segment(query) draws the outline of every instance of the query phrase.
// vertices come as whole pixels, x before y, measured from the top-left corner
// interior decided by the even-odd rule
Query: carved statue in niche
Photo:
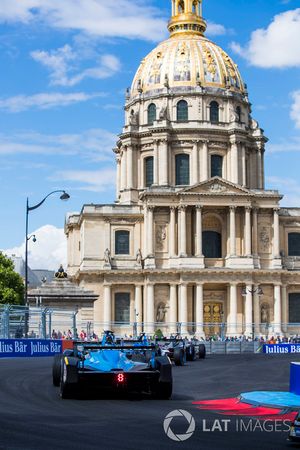
[[[139,120],[139,116],[138,112],[134,112],[132,109],[129,120],[131,126],[132,125],[138,125]]]
[[[109,249],[107,248],[104,253],[104,266],[107,267],[111,268],[111,253]]]
[[[143,264],[143,260],[142,256],[141,249],[138,249],[137,253],[136,254],[136,266],[141,268]]]
[[[164,244],[166,240],[167,237],[166,226],[165,224],[158,224],[156,228],[156,246],[158,250],[163,250],[164,248]]]
[[[270,241],[269,229],[265,226],[263,227],[262,227],[259,234],[260,244],[262,251],[267,252],[269,251]]]
[[[269,323],[270,318],[269,305],[265,303],[261,306],[261,323]]]
[[[165,322],[166,318],[166,305],[164,303],[160,303],[157,308],[156,322]]]

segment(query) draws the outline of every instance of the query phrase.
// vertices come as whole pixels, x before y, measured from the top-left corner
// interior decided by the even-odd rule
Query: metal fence
[[[76,321],[77,311],[68,311],[49,308],[39,308],[22,306],[0,305],[0,338],[41,338],[48,339],[53,337],[53,332],[58,332],[55,330],[63,330],[70,333],[70,335],[75,336],[77,332],[77,323]]]
[[[232,326],[224,323],[199,324],[191,322],[187,323],[176,322],[172,323],[158,322],[154,323],[126,322],[95,322],[82,319],[76,310],[68,310],[49,308],[4,305],[0,305],[0,338],[22,338],[26,337],[37,338],[47,338],[56,337],[60,338],[64,333],[68,337],[78,337],[82,331],[88,337],[102,334],[103,330],[111,329],[119,336],[135,336],[144,331],[150,336],[157,334],[159,329],[163,336],[179,333],[182,337],[190,337],[199,333],[203,329],[206,338],[211,338],[207,345],[207,351],[213,353],[239,353],[253,350],[253,342],[257,336],[263,336],[268,339],[278,334],[278,329],[282,330],[281,335],[290,336],[300,336],[300,324],[281,324],[281,326],[274,324],[237,324],[233,328],[237,331],[232,334]],[[239,337],[243,335],[251,342],[245,340],[224,342],[227,335]]]

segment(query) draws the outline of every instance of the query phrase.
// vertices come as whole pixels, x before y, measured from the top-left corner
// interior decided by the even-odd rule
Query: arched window
[[[194,0],[192,7],[192,12],[195,14],[197,14],[197,3],[199,2],[195,1]]]
[[[130,294],[128,293],[116,293],[115,296],[115,322],[122,323],[129,323],[130,321]]]
[[[182,100],[177,103],[177,121],[179,122],[183,122],[188,121],[188,103],[184,100]]]
[[[185,7],[184,2],[185,1],[181,0],[178,2],[178,12],[179,14],[184,13]]]
[[[236,110],[237,120],[240,124],[241,121],[241,107],[239,106],[237,106]]]
[[[129,255],[130,253],[130,235],[129,231],[124,230],[120,230],[115,232],[115,254],[118,255]]]
[[[218,123],[219,121],[219,105],[216,101],[212,101],[210,104],[210,119],[211,123]]]
[[[154,158],[152,157],[148,157],[146,158],[145,159],[145,186],[148,187],[152,186],[153,184],[153,168]]]
[[[288,255],[291,256],[300,256],[300,233],[289,233],[288,236]]]
[[[220,233],[213,231],[205,231],[202,233],[203,243],[203,253],[206,258],[222,258],[222,238]]]
[[[156,119],[156,105],[153,103],[151,103],[148,108],[148,125],[153,125],[153,123]]]
[[[212,155],[211,158],[211,178],[218,176],[218,177],[222,178],[223,172],[222,168],[223,164],[223,157],[219,155]]]
[[[292,293],[290,294],[289,295],[289,318],[288,322],[291,323],[300,323],[300,293]]]
[[[176,185],[189,185],[190,183],[190,170],[189,155],[183,154],[178,154],[180,155],[176,155],[175,159],[176,167]]]

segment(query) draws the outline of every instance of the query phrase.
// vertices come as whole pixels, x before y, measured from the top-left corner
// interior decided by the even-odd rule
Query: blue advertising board
[[[0,339],[0,358],[17,357],[35,357],[52,356],[58,353],[62,353],[62,340],[29,339]]]
[[[264,344],[263,347],[263,353],[268,354],[286,354],[290,353],[293,354],[300,353],[300,344],[297,344],[283,343],[281,344]]]

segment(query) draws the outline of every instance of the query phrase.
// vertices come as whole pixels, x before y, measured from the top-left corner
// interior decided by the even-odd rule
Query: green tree
[[[15,272],[13,262],[7,257],[0,252],[0,304],[6,303],[7,304],[22,304],[24,296],[24,285],[23,280],[21,276]]]

